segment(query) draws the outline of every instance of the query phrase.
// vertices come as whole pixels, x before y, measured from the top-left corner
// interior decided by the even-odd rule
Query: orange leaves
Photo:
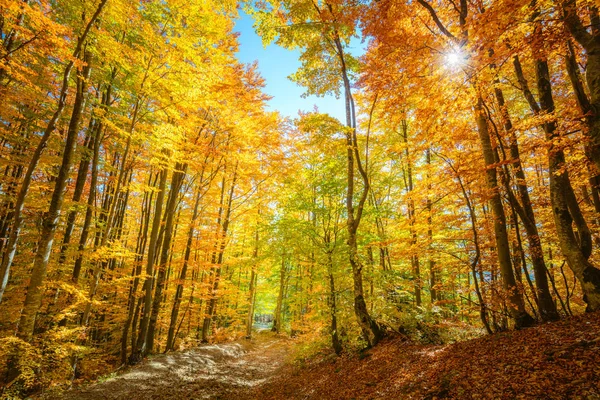
[[[498,335],[444,346],[422,345],[404,341],[403,337],[394,337],[368,352],[366,356],[347,355],[333,360],[325,355],[315,355],[306,362],[307,366],[291,366],[284,369],[281,374],[268,384],[253,391],[246,397],[265,399],[292,399],[309,397],[335,399],[358,398],[382,399],[463,398],[491,399],[510,398],[535,398],[560,399],[575,395],[594,396],[600,389],[598,382],[600,371],[597,367],[598,341],[593,332],[597,325],[597,315],[569,319],[563,322],[548,324],[518,332],[503,333]]]

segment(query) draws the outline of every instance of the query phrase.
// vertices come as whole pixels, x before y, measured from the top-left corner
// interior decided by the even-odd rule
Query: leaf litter
[[[389,337],[377,346],[360,354],[345,354],[337,358],[324,351],[300,366],[289,358],[294,341],[282,336],[264,332],[257,335],[252,341],[242,340],[232,343],[206,345],[190,350],[154,356],[116,377],[65,393],[63,398],[88,400],[107,399],[237,399],[243,400],[332,399],[561,399],[600,400],[600,313],[596,312],[516,331],[510,331],[447,345],[422,345],[398,336]]]

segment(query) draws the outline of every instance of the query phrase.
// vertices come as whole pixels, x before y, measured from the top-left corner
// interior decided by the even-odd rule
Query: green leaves
[[[273,0],[267,3],[262,2],[254,8],[247,7],[247,12],[255,18],[255,25],[257,33],[261,36],[265,46],[274,43],[288,49],[298,49],[302,52],[300,56],[301,68],[289,77],[293,81],[306,88],[305,97],[312,95],[321,96],[332,94],[339,98],[341,94],[342,80],[340,58],[334,40],[339,37],[341,43],[346,45],[355,31],[354,26],[340,22],[344,8],[340,6],[330,7],[325,3],[315,2],[311,0],[295,0],[281,1]],[[358,70],[358,61],[348,54],[344,54],[346,69],[352,77]]]

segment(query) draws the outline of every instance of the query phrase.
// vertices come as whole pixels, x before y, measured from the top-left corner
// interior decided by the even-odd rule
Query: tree
[[[270,15],[263,11],[258,14],[259,31],[263,36],[263,40],[267,43],[272,40],[276,33],[280,35],[276,42],[290,48],[301,46],[306,48],[302,57],[303,67],[293,78],[307,88],[307,93],[321,94],[333,92],[337,95],[343,87],[346,118],[344,131],[347,149],[347,188],[346,197],[349,261],[353,271],[354,287],[354,311],[366,341],[372,347],[384,336],[381,328],[368,312],[364,297],[362,266],[358,252],[357,234],[370,187],[366,164],[361,161],[357,132],[356,113],[350,80],[353,60],[344,50],[344,44],[352,36],[354,27],[345,23],[351,10],[344,10],[343,6],[326,2],[319,4],[312,1],[274,2]],[[278,30],[272,24],[276,14],[281,16],[282,22],[289,24]],[[361,191],[357,193],[356,174],[362,185]],[[306,19],[317,21],[313,29],[305,29],[312,26]],[[323,85],[314,85],[315,81]]]

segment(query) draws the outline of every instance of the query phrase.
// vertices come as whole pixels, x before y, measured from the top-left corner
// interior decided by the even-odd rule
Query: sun
[[[452,49],[451,51],[445,54],[445,63],[448,67],[453,68],[458,68],[462,66],[466,63],[466,57],[464,53],[459,50],[461,49]]]

